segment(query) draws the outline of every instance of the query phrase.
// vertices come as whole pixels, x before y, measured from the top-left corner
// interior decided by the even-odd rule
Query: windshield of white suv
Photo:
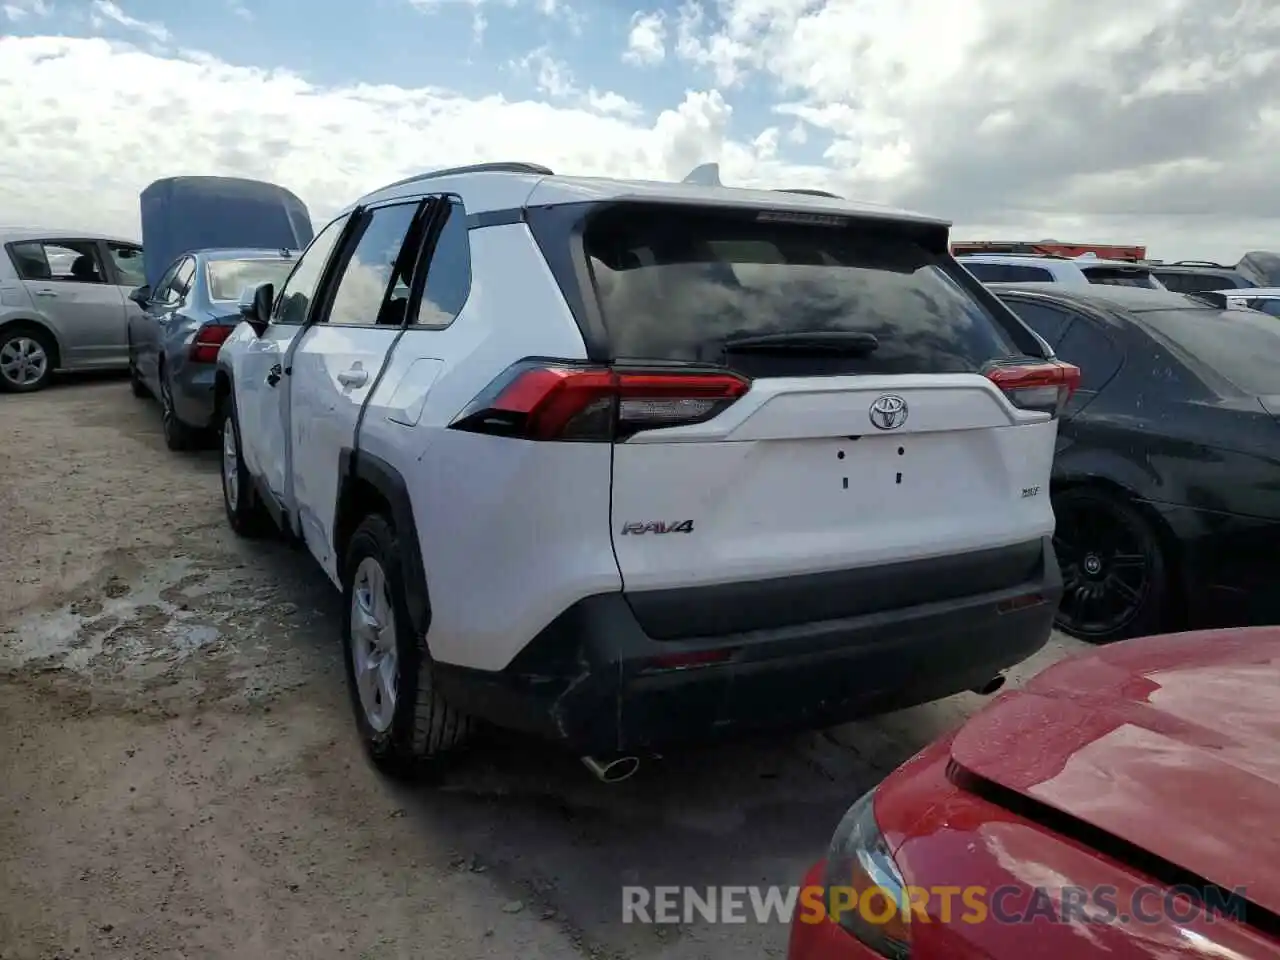
[[[278,291],[295,262],[294,260],[260,258],[210,261],[207,267],[211,301],[237,301],[246,287],[256,287],[264,283],[272,283]]]
[[[930,251],[901,225],[860,222],[850,228],[769,223],[709,212],[676,215],[666,210],[606,214],[594,219],[584,238],[614,355],[620,359],[669,360],[722,363],[739,348],[756,355],[750,360],[734,355],[734,367],[755,366],[754,376],[870,373],[977,372],[987,361],[1019,353],[997,318],[961,284],[962,271],[949,256]],[[766,360],[760,337],[770,337],[774,355]],[[798,336],[784,346],[778,337]]]

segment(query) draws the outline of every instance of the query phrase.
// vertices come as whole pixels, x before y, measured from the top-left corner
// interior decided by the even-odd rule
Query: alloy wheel
[[[356,689],[365,718],[372,730],[380,734],[391,728],[396,708],[398,689],[398,654],[395,617],[385,571],[376,558],[366,556],[357,567],[352,593],[350,646]]]
[[[238,454],[235,431],[231,418],[227,417],[223,425],[222,438],[222,477],[224,494],[229,512],[234,513],[239,507],[239,469]]]
[[[174,433],[176,415],[174,409],[170,387],[167,380],[162,373],[160,377],[160,396],[162,411],[162,429],[167,439]]]
[[[1059,627],[1079,637],[1101,637],[1121,632],[1139,616],[1152,588],[1152,562],[1143,532],[1134,528],[1131,519],[1119,512],[1100,508],[1097,503],[1076,503],[1069,500],[1055,507],[1057,523],[1053,540],[1063,577],[1064,591],[1058,614]]]
[[[48,368],[48,356],[44,348],[38,341],[31,337],[17,336],[5,342],[0,349],[0,374],[12,385],[18,387],[26,387],[36,383],[46,375]]]

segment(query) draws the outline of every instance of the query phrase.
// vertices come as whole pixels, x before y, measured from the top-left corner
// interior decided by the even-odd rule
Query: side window
[[[311,303],[315,295],[328,260],[349,218],[345,216],[332,222],[316,236],[303,254],[284,283],[276,298],[271,318],[271,323],[290,324],[304,324],[307,320]]]
[[[193,257],[188,257],[183,260],[176,273],[171,288],[170,299],[176,301],[184,299],[190,291],[192,281],[195,271],[195,261]]]
[[[1010,309],[1057,351],[1057,346],[1073,317],[1069,312],[1044,303],[1012,300],[1005,301]]]
[[[1071,326],[1055,351],[1062,359],[1081,368],[1081,391],[1097,391],[1108,382],[1122,363],[1123,355],[1112,339],[1094,323],[1079,317]]]
[[[143,258],[143,251],[141,247],[108,241],[107,247],[115,267],[119,285],[134,288],[146,284]]]
[[[460,203],[452,202],[445,222],[435,244],[418,313],[414,323],[419,328],[442,329],[450,325],[463,308],[470,294],[471,280],[471,266],[469,232],[467,228],[465,211]]]
[[[107,283],[97,242],[90,240],[58,240],[14,243],[10,247],[15,266],[23,280],[87,283]]]
[[[961,265],[977,279],[983,283],[1002,282],[1005,278],[1005,270],[1004,265],[1000,264],[981,262],[969,262],[961,261]]]
[[[169,301],[173,280],[183,260],[173,262],[157,282],[151,293],[152,302],[164,303]]]
[[[1009,282],[1049,282],[1053,280],[1053,275],[1048,269],[1018,264],[1009,264],[1003,266],[1004,274],[1003,279]]]
[[[1176,286],[1165,285],[1172,290],[1183,293],[1197,293],[1235,288],[1236,284],[1231,278],[1220,275],[1206,274],[1182,274],[1177,277]]]
[[[343,268],[328,311],[327,322],[338,325],[389,325],[398,327],[403,323],[408,299],[408,285],[402,281],[414,268],[411,260],[406,267],[402,262],[401,252],[407,234],[421,203],[411,202],[373,209],[355,247]]]

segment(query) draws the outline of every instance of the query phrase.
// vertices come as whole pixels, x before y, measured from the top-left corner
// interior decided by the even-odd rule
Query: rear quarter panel
[[[598,443],[541,443],[472,434],[449,429],[449,423],[499,374],[524,357],[586,358],[583,338],[526,226],[513,224],[471,229],[472,282],[469,296],[459,316],[445,329],[407,328],[367,404],[358,447],[397,468],[408,485],[423,558],[432,615],[427,642],[436,661],[486,670],[501,670],[550,621],[582,597],[621,589],[610,533],[611,445]]]

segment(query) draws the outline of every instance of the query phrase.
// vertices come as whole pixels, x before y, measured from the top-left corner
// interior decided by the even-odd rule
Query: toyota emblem
[[[869,408],[869,417],[872,425],[881,430],[892,430],[902,426],[906,422],[908,415],[908,407],[906,401],[899,395],[886,394],[875,400]]]

